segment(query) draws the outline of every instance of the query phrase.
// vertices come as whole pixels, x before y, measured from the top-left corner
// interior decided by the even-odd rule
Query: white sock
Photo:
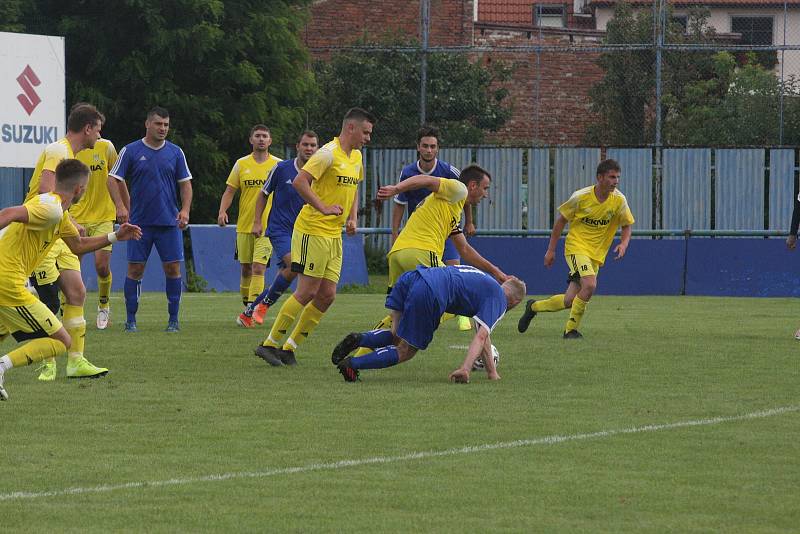
[[[14,367],[8,355],[4,355],[0,360],[0,371],[5,371],[10,369]]]

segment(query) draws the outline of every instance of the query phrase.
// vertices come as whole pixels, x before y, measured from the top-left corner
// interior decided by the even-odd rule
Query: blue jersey
[[[178,202],[177,183],[192,179],[183,151],[176,145],[167,141],[157,150],[146,145],[141,139],[126,145],[120,152],[117,161],[109,174],[128,183],[131,201],[130,223],[149,226],[177,226]]]
[[[267,224],[266,233],[267,237],[273,237],[279,234],[292,234],[295,221],[305,202],[293,186],[292,182],[299,172],[294,159],[282,161],[270,171],[262,191],[265,195],[274,194],[272,205]]]
[[[446,162],[437,159],[433,169],[429,172],[423,172],[419,167],[419,162],[407,165],[402,170],[400,176],[400,182],[413,176],[423,174],[444,178],[458,179],[460,175],[460,170]],[[424,188],[400,193],[394,199],[395,203],[407,205],[409,217],[418,205],[432,192],[430,190]]]
[[[445,311],[457,315],[472,317],[481,325],[485,327],[491,332],[507,310],[507,300],[501,285],[490,276],[476,268],[464,265],[436,268],[417,267],[417,271],[430,288],[433,296]]]

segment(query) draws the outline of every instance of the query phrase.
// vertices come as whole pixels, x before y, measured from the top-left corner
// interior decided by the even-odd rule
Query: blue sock
[[[291,281],[287,280],[282,274],[278,273],[268,291],[265,302],[268,306],[272,306],[289,287],[291,285]]]
[[[124,294],[126,306],[127,318],[127,322],[131,323],[131,322],[135,323],[141,289],[141,281],[136,280],[126,277],[124,285]]]
[[[362,333],[361,336],[360,346],[375,349],[391,345],[393,341],[393,336],[391,330],[372,330],[367,332]]]
[[[393,366],[399,364],[399,357],[396,346],[390,345],[367,354],[363,356],[351,358],[350,363],[351,367],[356,370],[365,369],[379,369]]]
[[[182,284],[182,277],[176,278],[166,278],[166,293],[168,302],[169,322],[177,322],[181,296]]]

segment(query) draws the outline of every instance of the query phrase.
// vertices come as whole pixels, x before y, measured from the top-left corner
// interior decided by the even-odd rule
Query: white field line
[[[537,438],[440,450],[416,452],[397,456],[386,456],[338,461],[329,463],[315,463],[298,466],[251,472],[237,472],[209,475],[197,477],[131,482],[120,484],[70,488],[36,492],[18,491],[0,494],[0,501],[28,500],[41,498],[100,493],[133,489],[148,489],[240,479],[252,479],[333,470],[379,464],[386,464],[483,452],[493,450],[510,449],[611,437],[622,435],[713,425],[724,423],[766,418],[800,411],[800,405],[776,408],[744,414],[667,423],[568,435],[556,435]]]

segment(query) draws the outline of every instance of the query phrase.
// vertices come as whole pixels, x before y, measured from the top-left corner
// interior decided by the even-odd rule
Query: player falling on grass
[[[314,132],[308,129],[301,136],[296,146],[297,157],[280,163],[273,168],[269,175],[266,183],[257,197],[252,230],[253,235],[262,235],[263,227],[261,215],[265,210],[269,211],[265,234],[269,238],[280,269],[270,287],[260,293],[237,319],[237,324],[247,328],[263,323],[264,317],[268,310],[289,287],[298,273],[291,271],[291,242],[294,223],[305,202],[294,187],[292,182],[306,163],[318,150],[318,135]]]
[[[478,205],[482,199],[487,197],[491,181],[490,173],[476,165],[470,165],[462,170],[458,180],[425,175],[412,176],[395,184],[381,187],[377,195],[379,200],[387,200],[399,194],[424,188],[431,192],[414,211],[392,246],[387,256],[389,268],[389,292],[403,273],[416,269],[420,265],[428,267],[437,267],[441,265],[440,258],[448,238],[453,241],[456,249],[465,262],[491,274],[501,284],[508,277],[500,269],[483,257],[467,243],[459,224],[465,203],[471,206]],[[391,315],[387,315],[375,326],[375,330],[391,329]],[[362,355],[370,351],[365,346],[355,354]]]
[[[31,271],[37,281],[39,297],[51,311],[60,309],[58,289],[63,293],[65,301],[63,307],[64,327],[71,337],[72,343],[69,347],[67,366],[67,377],[99,377],[108,373],[108,369],[95,366],[84,357],[86,324],[84,316],[84,306],[86,291],[82,278],[79,258],[60,238],[54,244]],[[47,146],[39,158],[32,176],[25,202],[29,201],[41,194],[54,191],[56,183],[55,169],[62,160],[74,158],[76,154],[86,149],[93,149],[100,138],[104,117],[93,105],[81,103],[71,109],[67,122],[67,132],[64,138]],[[57,374],[55,359],[49,358],[42,365],[39,379],[43,381],[55,381]]]
[[[245,309],[264,290],[264,276],[272,251],[272,246],[269,238],[263,235],[261,231],[254,232],[254,211],[259,194],[273,168],[282,160],[272,155],[268,151],[271,141],[271,133],[267,126],[258,123],[250,129],[249,141],[253,149],[251,154],[237,160],[232,169],[226,182],[226,188],[221,198],[217,222],[223,228],[228,222],[227,212],[237,191],[240,192],[236,239],[235,258],[241,263],[240,292]],[[259,225],[262,228],[270,210],[269,207],[260,214]]]
[[[436,128],[426,126],[417,131],[416,146],[419,158],[416,162],[403,167],[400,176],[400,182],[415,175],[427,175],[458,180],[460,172],[457,168],[444,161],[438,159],[440,134]],[[409,218],[416,208],[432,191],[424,188],[402,192],[394,197],[394,205],[392,213],[392,244],[397,239],[404,214],[407,208]],[[458,265],[461,260],[452,239],[447,239],[445,244],[441,259],[445,265]],[[472,329],[469,318],[460,315],[457,319],[458,328],[463,331]],[[469,203],[464,205],[464,214],[465,226],[472,226],[472,207]]]
[[[554,295],[544,300],[529,300],[517,328],[522,333],[527,330],[532,319],[540,312],[554,312],[569,308],[570,312],[563,334],[564,339],[574,339],[583,337],[578,330],[587,305],[597,287],[597,274],[602,266],[617,229],[621,227],[621,241],[614,249],[616,261],[623,258],[628,247],[631,235],[631,225],[635,222],[625,197],[617,188],[620,176],[620,165],[615,161],[607,158],[598,165],[596,173],[597,184],[575,191],[570,198],[559,207],[559,215],[554,225],[543,264],[549,269],[553,265],[556,245],[565,226],[569,223],[569,231],[565,244],[565,257],[569,270],[568,286],[565,293]]]
[[[295,350],[313,331],[334,300],[342,266],[342,226],[346,224],[347,234],[354,234],[357,226],[357,189],[364,176],[363,162],[360,148],[369,142],[375,119],[369,112],[359,108],[352,108],[345,115],[339,136],[319,149],[309,160],[293,181],[293,186],[307,203],[301,210],[294,224],[291,246],[292,271],[299,273],[297,288],[284,302],[266,339],[254,352],[272,366],[296,364]],[[281,342],[299,314],[297,324],[286,340]]]
[[[420,350],[425,350],[430,343],[444,313],[473,317],[477,328],[462,366],[451,373],[450,380],[467,384],[474,362],[481,356],[490,381],[500,379],[492,354],[490,334],[506,312],[521,302],[526,293],[525,283],[514,277],[508,277],[501,285],[490,276],[474,267],[460,265],[437,268],[420,267],[405,273],[399,278],[386,299],[386,306],[392,315],[392,328],[349,334],[334,348],[332,361],[347,382],[357,381],[361,370],[387,368],[409,360]],[[372,348],[371,352],[361,356],[347,356],[359,346]]]
[[[79,342],[44,303],[34,297],[24,286],[28,276],[60,239],[66,244],[73,254],[81,254],[99,249],[118,240],[138,239],[141,235],[140,228],[124,223],[117,232],[102,236],[80,237],[66,210],[84,194],[89,177],[89,169],[77,159],[65,159],[55,167],[54,191],[35,195],[23,204],[0,210],[0,341],[11,333],[17,341],[31,340],[24,345],[0,357],[0,400],[8,400],[8,395],[4,387],[4,373],[10,369],[57,357],[67,351],[73,352],[74,344]],[[68,377],[81,378],[80,374],[70,374],[68,365]]]

